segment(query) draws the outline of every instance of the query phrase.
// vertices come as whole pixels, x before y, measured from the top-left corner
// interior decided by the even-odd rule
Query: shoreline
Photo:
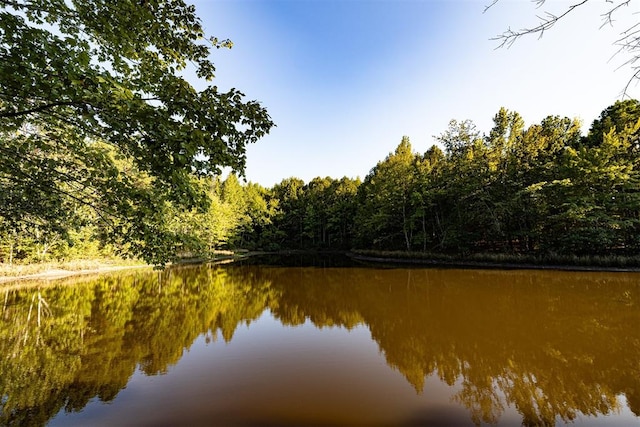
[[[118,265],[114,266],[108,266],[76,270],[67,270],[60,268],[54,268],[42,271],[37,273],[14,276],[0,276],[0,285],[9,284],[15,282],[23,282],[33,280],[55,280],[75,276],[108,273],[131,269],[153,268],[153,266],[147,265]]]
[[[640,272],[640,267],[621,267],[589,265],[571,265],[541,264],[525,263],[478,261],[464,260],[438,260],[423,258],[399,258],[379,256],[363,255],[358,253],[350,252],[346,255],[355,260],[374,263],[381,265],[386,263],[392,265],[409,265],[439,268],[484,269],[525,270],[545,270],[568,271],[593,272]]]
[[[635,273],[640,272],[640,267],[623,267],[588,265],[561,265],[522,263],[461,260],[441,260],[422,258],[407,258],[366,255],[350,251],[336,251],[354,260],[380,265],[409,265],[418,267],[439,268],[484,269],[526,270],[547,270],[593,272],[628,272]],[[16,282],[43,281],[50,281],[77,276],[108,273],[134,269],[153,269],[152,265],[138,265],[110,265],[79,269],[67,269],[54,267],[35,273],[24,274],[13,276],[0,276],[0,287]],[[177,266],[198,263],[209,263],[220,264],[233,262],[250,256],[272,254],[319,253],[316,251],[290,250],[288,251],[266,252],[259,251],[247,253],[240,257],[223,257],[213,260],[200,259],[177,263],[172,266]]]
[[[0,287],[16,282],[43,281],[49,281],[84,275],[102,274],[127,270],[132,269],[153,269],[154,265],[143,264],[119,265],[98,265],[94,267],[75,269],[66,269],[63,267],[53,267],[34,273],[19,274],[14,276],[4,276],[0,275]],[[166,268],[184,265],[204,263],[210,263],[219,264],[231,262],[241,258],[224,256],[212,260],[200,259],[202,258],[192,259],[188,259],[172,264],[165,265]]]

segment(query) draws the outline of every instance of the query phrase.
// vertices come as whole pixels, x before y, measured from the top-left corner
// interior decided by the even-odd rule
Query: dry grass
[[[65,262],[55,262],[28,264],[11,264],[0,263],[0,277],[17,277],[37,274],[53,270],[79,271],[84,270],[94,270],[117,266],[128,266],[145,265],[145,263],[137,260],[131,260],[114,258],[112,259],[103,259],[77,260]]]
[[[625,256],[619,255],[599,256],[595,255],[587,256],[579,256],[571,254],[555,254],[533,255],[489,253],[479,253],[461,256],[437,253],[395,251],[353,250],[353,252],[364,256],[390,259],[423,261],[435,263],[476,263],[543,266],[568,266],[602,268],[640,268],[640,256]]]

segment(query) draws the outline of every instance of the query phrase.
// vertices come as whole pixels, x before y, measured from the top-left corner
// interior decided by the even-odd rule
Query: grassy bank
[[[130,267],[137,267],[148,266],[143,261],[132,259],[126,259],[114,257],[106,258],[85,259],[56,262],[26,263],[14,263],[12,264],[0,263],[0,282],[15,279],[40,277],[45,276],[50,273],[53,277],[65,272],[72,273],[107,271],[117,268]],[[246,250],[232,251],[224,251],[215,251],[211,258],[186,257],[175,262],[173,265],[231,261],[253,255]]]
[[[144,262],[136,260],[115,258],[95,259],[77,260],[58,262],[51,262],[20,264],[12,264],[0,263],[0,277],[18,277],[32,275],[54,270],[76,271],[91,270],[95,270],[119,266],[144,266]]]

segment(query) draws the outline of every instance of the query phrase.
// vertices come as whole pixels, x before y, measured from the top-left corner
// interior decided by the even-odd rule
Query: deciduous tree
[[[127,241],[132,252],[151,262],[162,263],[171,257],[171,248],[179,237],[162,225],[162,206],[169,202],[186,207],[206,204],[204,195],[193,183],[191,175],[219,174],[221,167],[229,167],[242,173],[245,165],[245,148],[269,131],[273,124],[265,110],[258,102],[245,100],[244,94],[237,90],[222,91],[212,84],[215,69],[210,57],[212,49],[232,46],[228,40],[207,39],[194,7],[179,0],[112,1],[102,0],[1,0],[0,5],[0,192],[6,200],[0,203],[0,217],[9,222],[26,217],[51,225],[64,216],[64,205],[69,202],[89,205],[97,211],[112,240]],[[187,74],[202,83],[203,89],[190,79]],[[123,158],[128,169],[117,167]]]

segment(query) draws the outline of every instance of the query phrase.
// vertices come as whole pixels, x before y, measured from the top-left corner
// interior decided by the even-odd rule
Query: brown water
[[[105,426],[276,426],[315,425],[319,426],[526,425],[640,425],[640,273],[577,273],[573,272],[232,266],[190,267],[164,272],[134,272],[25,288],[0,288],[0,425]]]

